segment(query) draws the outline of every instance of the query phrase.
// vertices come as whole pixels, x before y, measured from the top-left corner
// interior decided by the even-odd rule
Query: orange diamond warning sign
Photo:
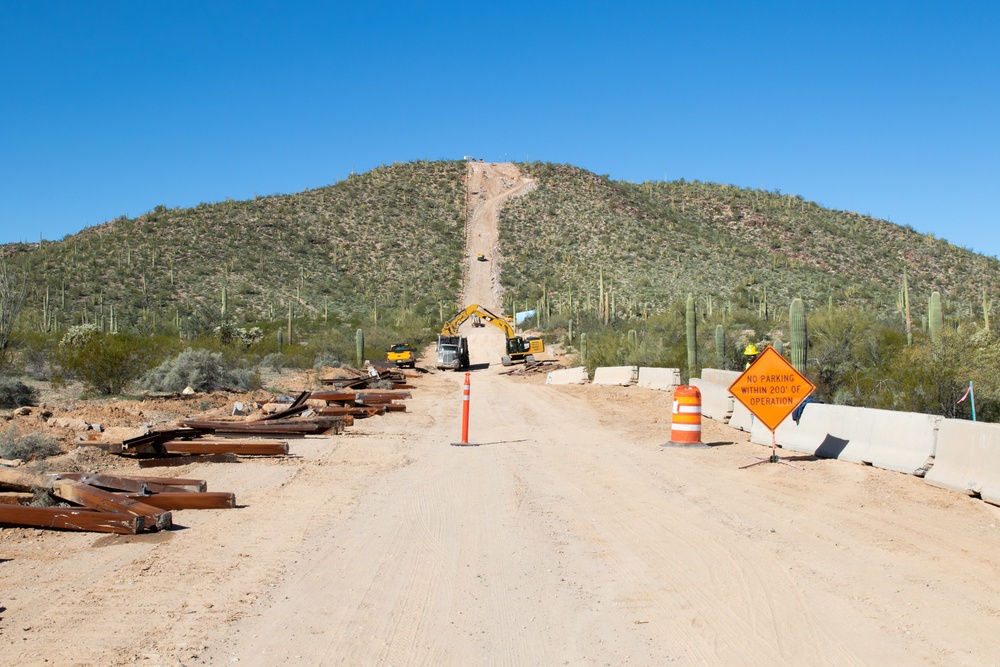
[[[729,388],[730,393],[772,431],[804,400],[815,390],[815,386],[769,345],[752,364],[733,383]]]

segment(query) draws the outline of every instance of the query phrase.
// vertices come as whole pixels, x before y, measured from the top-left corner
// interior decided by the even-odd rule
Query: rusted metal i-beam
[[[163,530],[170,528],[172,524],[172,517],[169,511],[141,503],[89,485],[70,480],[57,479],[52,482],[53,493],[68,501],[103,512],[124,513],[144,517],[150,529]]]
[[[145,517],[128,514],[96,511],[86,509],[62,507],[39,507],[12,505],[0,505],[0,524],[45,528],[125,534],[136,534],[145,528]]]
[[[197,493],[181,491],[177,492],[165,492],[148,495],[131,494],[125,497],[165,510],[200,509],[228,509],[236,506],[235,494],[231,492],[203,492]]]

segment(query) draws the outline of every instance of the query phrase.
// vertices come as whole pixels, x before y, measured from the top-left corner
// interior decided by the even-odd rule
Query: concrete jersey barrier
[[[565,384],[584,384],[589,382],[589,377],[587,367],[577,367],[552,371],[548,373],[546,380],[546,384],[562,385]]]
[[[595,370],[593,384],[600,385],[610,385],[627,386],[635,384],[638,378],[638,366],[620,366],[618,367],[600,367]]]
[[[736,428],[745,432],[750,432],[754,422],[758,421],[749,410],[741,402],[734,400],[732,414],[728,422],[729,426]]]
[[[858,408],[861,414],[858,422],[859,430],[856,437],[863,442],[862,461],[879,468],[910,474],[923,475],[930,458],[934,456],[938,430],[942,417],[910,412],[903,412],[866,408]],[[806,406],[805,411],[809,410],[811,406]]]
[[[681,384],[681,376],[680,369],[676,368],[666,368],[640,367],[638,371],[638,386],[652,389],[663,390],[671,390]]]
[[[725,423],[732,413],[734,400],[728,391],[728,387],[713,383],[697,378],[691,378],[690,384],[698,388],[701,394],[703,416]]]
[[[774,435],[777,444],[783,448],[824,458],[834,458],[862,463],[862,443],[858,440],[860,408],[816,403],[809,403],[804,409],[798,424],[789,416],[779,426]],[[751,431],[751,442],[763,445],[770,446],[772,441],[771,431],[759,420],[755,419]]]
[[[728,388],[742,373],[741,371],[735,371],[707,368],[702,368],[701,379],[716,384],[723,385]]]
[[[938,426],[936,454],[934,465],[925,476],[925,481],[932,485],[966,494],[980,494],[983,500],[995,505],[1000,505],[1000,425],[952,419],[943,419]]]
[[[935,448],[937,425],[941,418],[930,415],[815,403],[809,403],[804,408],[798,424],[789,416],[779,426],[775,433],[776,443],[783,448],[817,456],[873,465],[880,468],[911,474],[922,474]],[[751,430],[751,441],[763,445],[771,445],[770,431],[756,419]]]

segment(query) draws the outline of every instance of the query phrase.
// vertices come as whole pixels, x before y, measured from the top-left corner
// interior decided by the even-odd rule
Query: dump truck
[[[470,366],[468,339],[460,334],[453,335],[438,335],[437,342],[437,356],[436,367],[441,370],[461,370]]]
[[[397,367],[402,368],[408,367],[415,368],[415,356],[412,348],[406,343],[397,343],[390,346],[386,354],[386,359],[388,363],[394,363]]]
[[[501,359],[503,366],[509,366],[517,362],[529,362],[534,361],[534,354],[544,352],[545,347],[542,338],[535,336],[524,337],[516,335],[512,322],[508,319],[497,316],[478,304],[471,304],[464,309],[443,325],[440,338],[458,336],[458,330],[460,325],[470,318],[474,318],[474,323],[478,320],[478,326],[483,326],[488,323],[502,330],[506,338],[506,352]]]

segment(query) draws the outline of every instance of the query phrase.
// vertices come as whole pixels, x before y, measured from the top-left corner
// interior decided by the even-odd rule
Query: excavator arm
[[[441,335],[446,336],[453,336],[458,335],[459,327],[472,316],[478,316],[482,321],[493,325],[502,330],[508,339],[515,338],[515,333],[513,327],[503,318],[489,311],[478,304],[471,304],[464,309],[444,324],[441,331]]]

